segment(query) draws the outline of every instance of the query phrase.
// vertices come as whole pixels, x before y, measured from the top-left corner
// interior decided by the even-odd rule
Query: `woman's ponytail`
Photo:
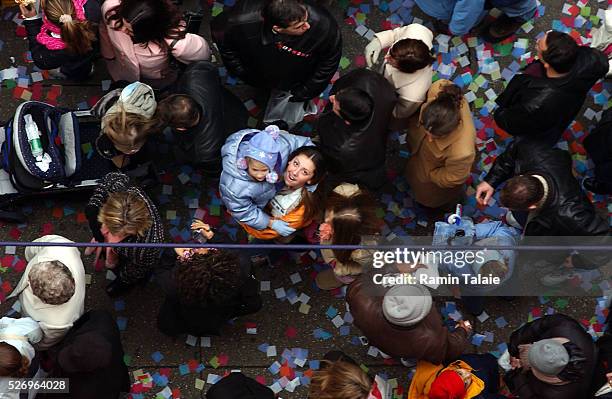
[[[71,21],[60,24],[61,34],[62,39],[66,45],[67,51],[75,54],[82,55],[86,54],[93,49],[93,43],[96,39],[96,36],[93,32],[88,21],[79,21],[74,18]]]
[[[67,52],[79,55],[85,55],[93,49],[93,42],[97,40],[93,24],[86,20],[78,20],[72,0],[46,0],[44,8],[44,12],[47,19],[60,28],[61,39],[65,43]]]
[[[434,100],[424,105],[422,110],[420,124],[431,134],[438,137],[444,137],[456,130],[462,121],[461,109],[463,101],[463,96],[461,88],[452,83],[443,86],[437,96]]]

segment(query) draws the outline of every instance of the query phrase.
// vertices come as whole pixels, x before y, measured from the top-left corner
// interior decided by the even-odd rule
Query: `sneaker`
[[[579,274],[572,270],[568,270],[563,268],[564,269],[559,269],[551,273],[544,275],[540,280],[541,284],[547,287],[551,287],[559,285],[565,282],[570,280]]]
[[[405,367],[410,368],[414,368],[417,364],[417,360],[413,358],[400,358],[400,363]]]
[[[513,35],[520,27],[525,22],[522,18],[510,17],[504,14],[503,14],[490,25],[487,32],[483,35],[483,39],[491,43],[496,43],[502,41],[507,38]]]

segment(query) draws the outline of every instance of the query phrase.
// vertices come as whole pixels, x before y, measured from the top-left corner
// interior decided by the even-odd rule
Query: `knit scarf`
[[[53,37],[50,32],[60,36],[61,32],[61,28],[49,21],[43,12],[43,23],[41,27],[41,30],[36,37],[38,42],[50,50],[62,50],[66,48],[65,42],[60,38]],[[77,20],[82,21],[86,20],[84,9],[84,5],[89,0],[72,0]]]

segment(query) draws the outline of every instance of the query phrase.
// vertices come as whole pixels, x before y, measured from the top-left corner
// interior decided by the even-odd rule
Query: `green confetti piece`
[[[481,87],[485,84],[486,80],[482,75],[477,75],[479,76],[475,78],[474,81],[480,87]]]
[[[17,85],[16,81],[13,79],[7,79],[9,80],[5,80],[6,84],[6,86],[8,89],[12,89],[16,87]]]
[[[594,15],[589,18],[593,25],[599,25],[600,21],[600,18],[596,15]]]
[[[346,57],[342,57],[339,64],[342,69],[346,69],[350,64],[350,60]]]
[[[463,40],[458,36],[454,36],[451,40],[451,41],[454,46],[458,46],[462,44],[463,42]]]
[[[247,121],[247,126],[251,128],[255,128],[257,126],[258,122],[258,120],[257,119],[253,117],[249,117]]]
[[[563,309],[568,306],[568,300],[566,299],[557,299],[555,302],[555,306],[559,308],[559,309]]]
[[[369,368],[363,364],[360,364],[360,368],[367,374],[369,372]]]
[[[215,369],[217,369],[218,368],[220,364],[217,356],[214,356],[214,357],[210,359],[209,364]]]
[[[590,16],[591,12],[591,8],[590,6],[586,6],[581,9],[580,14],[581,15],[584,17],[586,17]]]
[[[507,44],[495,44],[494,46],[494,50],[502,56],[507,56],[511,54],[513,45],[514,44],[511,43]]]
[[[383,218],[385,215],[385,211],[381,208],[377,208],[376,211],[376,216],[379,218]]]
[[[474,102],[475,107],[478,108],[482,108],[484,106],[484,102],[485,103],[483,98],[476,98],[476,100]]]
[[[85,143],[81,145],[82,151],[84,154],[88,154],[92,151],[92,147],[91,143]]]
[[[125,365],[129,367],[130,366],[132,361],[132,357],[130,355],[126,354],[124,354],[123,360]]]
[[[209,208],[210,214],[213,216],[219,216],[221,215],[220,206],[218,205],[210,205]]]
[[[214,17],[222,13],[223,12],[223,8],[224,7],[215,5],[212,9],[212,16]]]

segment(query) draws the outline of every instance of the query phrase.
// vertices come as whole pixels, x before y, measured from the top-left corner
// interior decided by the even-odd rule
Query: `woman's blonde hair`
[[[152,218],[145,201],[136,194],[131,192],[117,192],[111,193],[99,212],[98,217],[99,222],[106,225],[110,232],[114,235],[123,234],[127,236],[144,236],[146,232],[152,225]]]
[[[95,28],[93,24],[86,20],[81,21],[77,19],[75,9],[72,0],[46,0],[43,9],[45,15],[48,20],[60,28],[60,32],[61,38],[66,45],[66,50],[71,53],[83,55],[93,50],[93,41],[97,40],[95,32]],[[61,15],[68,15],[71,17],[68,21],[60,22]]]
[[[362,236],[375,234],[379,232],[379,222],[376,216],[376,202],[370,193],[362,189],[348,196],[333,192],[328,195],[325,210],[332,213],[331,220],[327,221],[332,227],[332,234],[331,243],[335,245],[360,245]],[[338,262],[334,267],[334,272],[337,276],[358,275],[363,272],[363,265],[359,260],[366,257],[362,250],[340,250],[334,249],[333,253]]]
[[[103,117],[103,123],[104,127],[102,133],[106,134],[116,147],[121,147],[127,151],[134,149],[140,149],[150,134],[157,131],[157,122],[135,113],[127,112],[120,107],[120,111],[108,114]],[[116,148],[121,151],[121,148]]]
[[[326,360],[327,365],[320,370],[315,372],[310,384],[309,399],[366,399],[371,389],[372,383],[367,374],[357,365],[345,361],[327,362]]]

